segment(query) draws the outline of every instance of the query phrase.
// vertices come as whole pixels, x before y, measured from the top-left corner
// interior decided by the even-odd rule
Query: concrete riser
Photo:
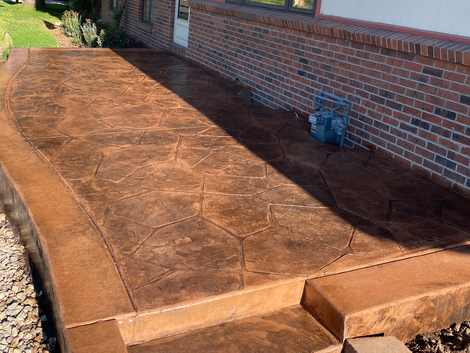
[[[340,341],[349,338],[383,334],[387,336],[395,336],[404,343],[420,333],[431,332],[446,327],[455,322],[461,322],[470,319],[470,272],[470,250],[467,246],[455,249],[336,275],[308,280],[304,292],[303,303]]]

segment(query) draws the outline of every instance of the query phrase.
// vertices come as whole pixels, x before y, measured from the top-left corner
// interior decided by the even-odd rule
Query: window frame
[[[286,12],[290,12],[310,15],[314,16],[315,14],[317,3],[320,0],[313,0],[313,5],[312,9],[308,9],[296,8],[293,5],[293,0],[285,0],[284,5],[278,5],[263,3],[247,0],[226,0],[226,2],[231,3],[236,3],[240,5],[253,7],[257,7]]]
[[[142,0],[142,7],[141,18],[141,22],[149,24],[153,24],[154,18],[154,0]],[[145,6],[146,2],[150,6],[149,13],[149,19],[145,18]]]

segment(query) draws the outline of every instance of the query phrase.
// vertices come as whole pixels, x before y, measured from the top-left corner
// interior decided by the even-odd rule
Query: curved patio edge
[[[10,118],[7,105],[7,101],[9,86],[16,76],[28,62],[29,50],[22,48],[12,49],[10,58],[0,69],[0,202],[4,204],[5,211],[18,229],[21,239],[44,282],[46,291],[52,306],[60,344],[63,352],[70,349],[67,331],[78,326],[90,324],[134,312],[133,305],[110,252],[101,234],[92,222],[71,191],[64,184],[61,179],[50,167],[27,141]]]

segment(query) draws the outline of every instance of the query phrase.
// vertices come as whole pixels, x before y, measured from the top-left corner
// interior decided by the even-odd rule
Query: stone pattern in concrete
[[[251,105],[238,97],[239,88],[167,53],[150,50],[83,51],[32,50],[30,61],[13,83],[9,103],[13,117],[20,130],[72,188],[105,238],[137,310],[146,310],[238,291],[265,283],[247,279],[253,274],[280,276],[316,277],[430,252],[469,242],[468,221],[468,201],[389,159],[366,150],[346,150],[317,142],[308,135],[308,124],[303,118],[296,119],[290,112],[275,111]]]
[[[326,349],[330,352],[340,352],[341,346],[337,340],[330,334],[309,314],[299,306],[295,306],[272,313],[227,323],[182,335],[175,336],[128,347],[128,353],[142,353],[159,352],[163,353],[204,352],[210,353],[215,352],[239,353],[248,352],[277,352],[281,353],[294,352],[298,353],[317,352],[322,352]]]
[[[66,347],[63,334],[66,327],[86,322],[93,322],[105,318],[134,310],[128,293],[102,236],[88,215],[77,201],[70,189],[65,186],[62,179],[44,160],[20,132],[12,120],[8,105],[0,104],[0,199],[4,206],[5,212],[16,227],[23,242],[43,281],[44,287],[52,307],[60,347]],[[0,67],[0,101],[8,104],[8,89],[12,78],[28,63],[30,49],[16,48],[5,64]]]

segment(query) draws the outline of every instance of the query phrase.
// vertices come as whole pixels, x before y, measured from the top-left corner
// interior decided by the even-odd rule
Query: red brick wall
[[[347,99],[352,103],[351,121],[345,144],[350,147],[365,147],[377,150],[460,192],[470,194],[470,65],[470,58],[453,49],[470,49],[463,44],[439,41],[421,37],[422,45],[411,42],[412,35],[396,34],[392,39],[371,34],[380,30],[367,29],[353,40],[343,39],[355,37],[352,33],[317,26],[315,22],[304,24],[287,21],[298,15],[280,15],[274,20],[264,16],[265,10],[253,14],[237,13],[237,6],[228,4],[216,13],[210,9],[213,5],[192,3],[191,11],[189,44],[187,57],[229,78],[238,79],[252,89],[254,100],[266,106],[310,113],[314,110],[313,97],[324,89]],[[445,45],[453,50],[442,49]],[[256,11],[249,8],[243,11]]]
[[[154,19],[153,26],[146,25],[141,22],[142,18],[142,0],[127,0],[125,9],[121,24],[126,32],[136,39],[141,41],[151,48],[159,48],[168,49],[169,44],[173,41],[173,27],[174,21],[175,1],[167,0],[154,0]],[[109,10],[111,7],[111,0],[106,0],[102,2],[102,16],[104,23],[113,24],[113,11]]]

